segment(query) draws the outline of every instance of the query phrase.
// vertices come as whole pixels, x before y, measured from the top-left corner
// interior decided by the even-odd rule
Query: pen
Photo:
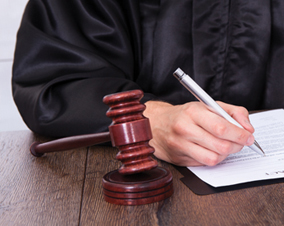
[[[183,86],[189,90],[198,100],[206,105],[209,109],[210,110],[224,118],[233,124],[241,128],[244,128],[236,121],[216,102],[192,79],[179,68],[172,74],[180,81],[180,82]],[[255,140],[253,145],[249,146],[252,150],[259,154],[264,155],[265,155],[264,151],[262,149],[259,144]]]

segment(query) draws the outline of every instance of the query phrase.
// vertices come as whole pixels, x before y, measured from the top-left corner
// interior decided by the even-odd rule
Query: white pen
[[[179,68],[172,74],[180,81],[180,82],[183,86],[189,90],[199,101],[204,103],[209,109],[210,110],[217,114],[221,116],[233,124],[241,128],[244,128],[236,121],[216,102],[192,79]],[[266,155],[262,149],[259,144],[255,140],[253,145],[249,146],[252,150],[262,155]]]

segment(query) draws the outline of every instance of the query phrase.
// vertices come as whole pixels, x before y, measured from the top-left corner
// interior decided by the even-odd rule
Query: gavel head
[[[149,119],[143,116],[143,112],[146,108],[145,105],[140,103],[140,101],[143,96],[143,92],[140,90],[133,90],[109,95],[104,97],[103,102],[110,107],[106,115],[112,119],[112,123],[109,127],[109,129],[112,145],[120,149],[116,157],[116,158],[122,162],[122,165],[118,171],[122,174],[132,174],[150,170],[157,167],[157,162],[151,157],[154,152],[154,148],[149,145],[149,140],[152,139],[152,135],[150,126]]]

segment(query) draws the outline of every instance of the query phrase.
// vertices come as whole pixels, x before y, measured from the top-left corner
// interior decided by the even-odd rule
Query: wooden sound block
[[[172,174],[166,168],[157,167],[157,168],[139,173],[135,174],[127,175],[120,174],[117,170],[107,173],[103,178],[103,185],[104,197],[106,201],[113,204],[124,205],[140,205],[152,203],[160,201],[169,197],[173,194]]]

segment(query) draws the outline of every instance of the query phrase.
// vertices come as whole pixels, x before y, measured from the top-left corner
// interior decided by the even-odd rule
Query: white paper
[[[251,150],[249,147],[244,147],[240,152],[228,156],[224,161],[217,165],[212,167],[207,166],[195,167],[188,167],[192,172],[202,180],[214,187],[218,187],[238,184],[247,182],[280,178],[284,178],[284,112],[283,108],[278,110],[275,110],[258,113],[250,115],[250,120],[255,129],[254,137],[265,152],[265,156],[264,157]]]

